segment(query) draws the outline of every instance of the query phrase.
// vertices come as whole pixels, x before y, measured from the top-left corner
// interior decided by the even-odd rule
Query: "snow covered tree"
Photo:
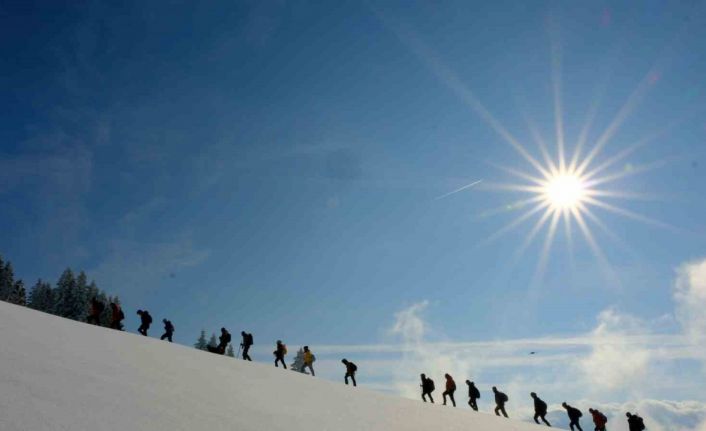
[[[54,309],[54,293],[50,284],[39,279],[30,291],[28,306],[33,309],[49,313],[52,313]]]
[[[207,346],[208,344],[206,339],[205,330],[202,330],[199,337],[194,345],[195,348],[201,350],[207,350]]]
[[[235,353],[233,349],[233,345],[231,343],[228,347],[226,354],[226,356],[233,357],[233,358],[235,357]]]
[[[218,340],[215,334],[213,332],[209,340],[208,345],[214,348],[218,346]]]
[[[295,355],[294,361],[290,366],[291,370],[301,372],[307,374],[309,373],[304,370],[304,352],[303,348],[300,348],[297,352],[296,357]]]

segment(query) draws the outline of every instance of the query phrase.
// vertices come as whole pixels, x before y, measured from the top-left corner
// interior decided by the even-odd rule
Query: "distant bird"
[[[537,353],[534,351],[532,351],[528,354],[533,355]]]

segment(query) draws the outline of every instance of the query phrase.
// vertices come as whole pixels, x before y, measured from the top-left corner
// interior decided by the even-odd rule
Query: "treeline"
[[[78,321],[85,322],[89,313],[90,301],[94,297],[105,304],[112,302],[119,304],[119,297],[108,296],[104,291],[100,290],[94,281],[89,281],[85,273],[81,271],[76,275],[69,267],[62,273],[55,285],[39,279],[27,293],[24,283],[20,278],[16,280],[11,262],[4,262],[0,255],[0,300]],[[106,307],[100,317],[100,325],[108,326],[112,316],[110,307]]]

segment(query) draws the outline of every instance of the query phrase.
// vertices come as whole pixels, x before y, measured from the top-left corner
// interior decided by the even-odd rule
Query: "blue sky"
[[[451,343],[460,363],[443,361],[443,346],[416,352],[410,362],[428,361],[481,375],[488,382],[514,382],[518,395],[537,382],[517,382],[517,376],[557,379],[557,368],[535,370],[523,360],[528,343],[507,351],[508,340],[589,338],[578,346],[549,348],[557,361],[589,369],[632,355],[636,350],[601,352],[595,338],[646,336],[635,363],[648,366],[663,333],[683,351],[690,351],[700,320],[685,310],[702,299],[699,263],[706,257],[705,200],[706,168],[705,6],[698,2],[381,2],[242,2],[191,5],[174,2],[114,6],[97,2],[7,2],[0,5],[1,93],[3,114],[0,118],[0,250],[25,280],[56,279],[65,266],[85,269],[105,290],[120,295],[129,308],[145,308],[175,321],[177,342],[192,343],[201,328],[211,331],[223,326],[254,331],[261,360],[269,360],[269,343],[280,338],[294,345],[306,343],[331,352],[329,378],[339,378],[334,359],[363,349],[378,388],[407,394],[418,372],[412,364],[407,377],[394,375],[401,347]],[[583,155],[606,136],[593,165],[600,165],[639,142],[645,143],[601,173],[619,176],[601,188],[639,197],[608,197],[604,201],[652,220],[646,223],[596,206],[592,211],[615,237],[588,221],[605,260],[598,259],[574,224],[571,245],[561,223],[542,272],[538,273],[547,225],[519,257],[512,257],[542,213],[491,241],[487,240],[530,207],[506,208],[531,195],[497,186],[529,183],[496,165],[538,175],[502,132],[507,131],[538,160],[541,156],[528,119],[557,157],[556,99],[567,153],[571,154],[593,111]],[[609,387],[596,394],[581,388],[565,389],[563,396],[621,403],[641,399],[706,401],[699,389],[674,378],[674,389],[641,389],[644,376],[638,374],[619,388]],[[491,357],[521,358],[509,368],[484,368],[457,344],[492,341]],[[671,357],[663,372],[703,373],[703,360],[692,353]],[[437,198],[479,179],[483,183],[443,198]],[[680,278],[688,294],[678,300]]]

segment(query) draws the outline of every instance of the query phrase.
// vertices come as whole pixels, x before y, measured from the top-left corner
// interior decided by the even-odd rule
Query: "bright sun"
[[[554,209],[566,209],[570,210],[575,208],[582,202],[586,195],[586,186],[579,176],[572,174],[558,174],[549,179],[544,187],[543,193],[547,203],[551,205]]]

